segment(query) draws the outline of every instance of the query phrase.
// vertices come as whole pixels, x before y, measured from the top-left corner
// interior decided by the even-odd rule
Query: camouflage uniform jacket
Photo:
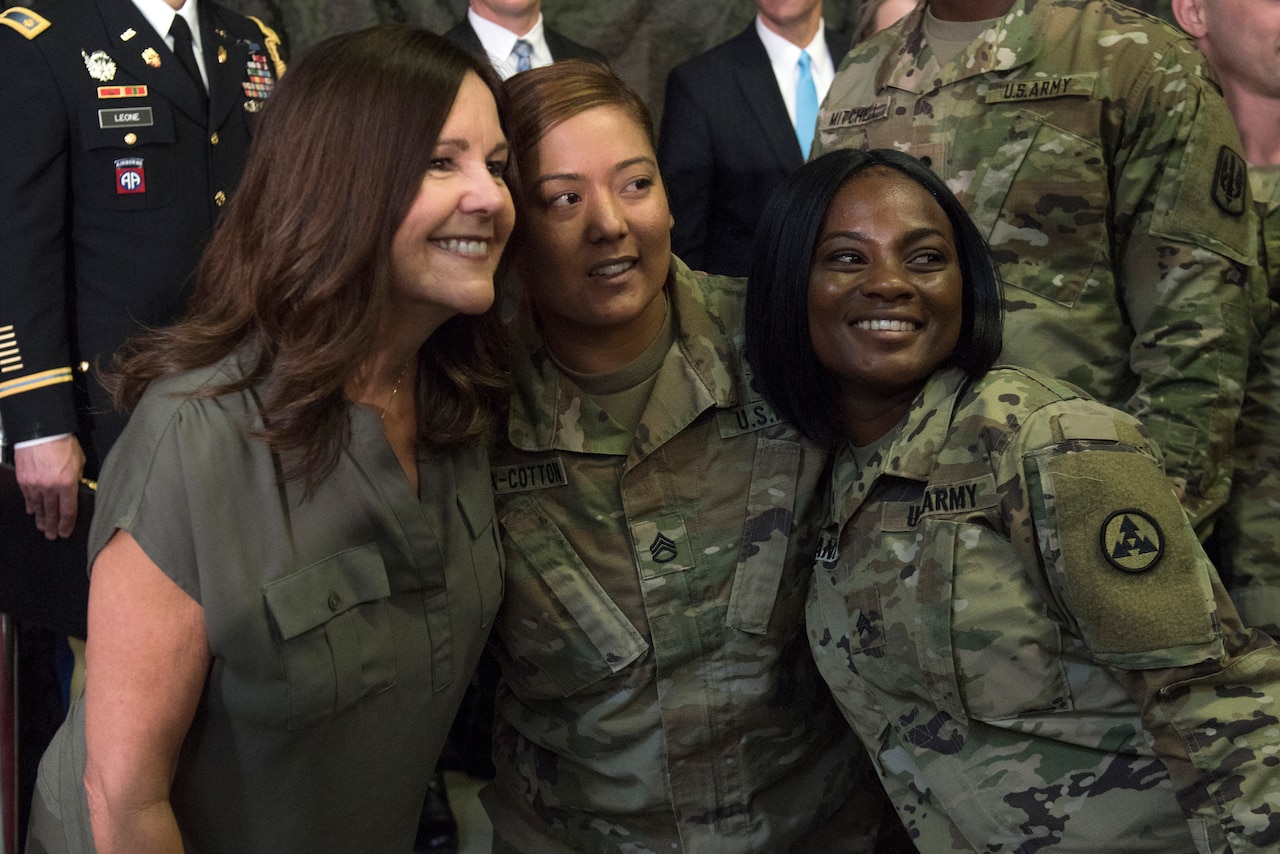
[[[1227,496],[1233,431],[1241,400],[1247,345],[1241,293],[1244,265],[1254,262],[1254,225],[1246,204],[1246,173],[1235,128],[1212,74],[1191,40],[1162,23],[1110,0],[1016,0],[1008,14],[950,63],[940,67],[922,33],[923,9],[847,54],[820,114],[813,156],[837,148],[898,148],[919,157],[945,179],[986,235],[1005,281],[1006,331],[1002,360],[1072,382],[1098,399],[1142,419],[1164,453],[1170,479],[1187,490],[1186,506],[1202,535]]]
[[[860,471],[847,447],[837,454],[807,618],[812,651],[840,706],[866,746],[917,847],[924,852],[1274,852],[1280,844],[1280,737],[1280,653],[1267,635],[1244,630],[1163,474],[1155,451],[1134,419],[1081,396],[1067,385],[1017,368],[997,368],[975,383],[954,367],[932,377],[895,435]]]
[[[750,387],[742,352],[742,281],[693,273],[677,260],[667,287],[678,338],[666,357],[637,430],[623,430],[557,369],[533,324],[524,319],[513,367],[515,383],[507,446],[493,451],[494,483],[509,561],[505,597],[495,626],[502,669],[495,739],[496,781],[483,795],[499,844],[518,852],[783,852],[849,798],[852,756],[863,753],[843,723],[807,651],[802,618],[814,540],[812,512],[826,455],[778,419]]]
[[[1220,551],[1215,555],[1225,583],[1245,622],[1280,637],[1280,506],[1280,166],[1249,167],[1255,207],[1259,220],[1259,265],[1253,269],[1248,286],[1252,343],[1244,402],[1235,435],[1236,453],[1232,491],[1214,537],[1220,541]]]

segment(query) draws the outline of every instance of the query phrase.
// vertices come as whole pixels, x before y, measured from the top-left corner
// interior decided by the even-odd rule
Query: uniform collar
[[[924,6],[918,7],[905,18],[900,26],[891,28],[888,46],[884,51],[885,59],[877,71],[876,90],[880,92],[889,87],[919,94],[965,79],[992,72],[1012,70],[1032,62],[1040,51],[1041,20],[1053,5],[1042,0],[1018,0],[993,28],[985,32],[946,66],[938,63],[924,36]]]
[[[527,307],[513,325],[512,373],[514,386],[507,435],[512,445],[526,451],[564,450],[569,452],[611,454],[639,460],[675,435],[708,409],[732,407],[746,402],[745,390],[733,379],[741,372],[725,368],[740,362],[740,318],[729,322],[714,315],[705,293],[694,285],[696,274],[674,256],[666,286],[676,331],[675,340],[658,373],[649,405],[635,432],[625,431],[611,421],[577,385],[558,370]],[[726,340],[725,329],[736,330],[737,340]]]
[[[927,483],[950,432],[959,395],[971,384],[968,375],[958,367],[947,367],[936,372],[917,396],[892,442],[881,450],[879,463],[860,469],[854,458],[854,452],[847,442],[841,444],[834,455],[828,507],[837,509],[836,518],[841,524],[852,516],[871,493],[875,481],[882,475]]]
[[[185,19],[192,33],[193,48],[197,57],[201,57],[202,41],[199,19],[198,0],[186,0],[180,10],[175,10],[164,0],[131,0],[132,3],[158,34],[169,43],[168,34],[174,18],[179,15]]]

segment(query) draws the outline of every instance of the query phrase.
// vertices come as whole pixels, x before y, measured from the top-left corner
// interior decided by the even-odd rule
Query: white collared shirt
[[[757,13],[755,24],[757,32],[769,56],[776,80],[791,122],[795,124],[796,98],[796,87],[798,76],[798,60],[802,49],[768,28]],[[810,43],[803,48],[810,56],[810,67],[818,98],[818,104],[822,103],[834,79],[835,67],[825,40],[825,22],[820,20],[818,30]]]
[[[469,8],[467,16],[487,55],[491,64],[500,77],[505,80],[517,73],[512,54],[516,41],[521,38],[531,45],[530,61],[532,69],[552,64],[553,60],[545,38],[543,17],[540,12],[533,27],[524,35],[517,34],[493,22],[481,17]]]
[[[158,34],[162,36],[165,43],[172,53],[175,41],[168,34],[175,15],[181,15],[186,21],[192,33],[193,47],[196,62],[207,90],[208,86],[208,75],[204,61],[201,31],[197,6],[198,0],[185,0],[181,9],[176,11],[163,0],[132,0],[133,4]]]

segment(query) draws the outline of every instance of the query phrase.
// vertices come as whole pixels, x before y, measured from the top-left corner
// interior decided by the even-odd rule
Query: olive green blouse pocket
[[[516,496],[500,519],[508,545],[507,594],[496,629],[513,663],[506,676],[521,687],[521,695],[533,698],[560,698],[570,696],[618,672],[648,653],[648,643],[611,599],[553,521],[538,509],[536,502],[526,496]]]
[[[482,627],[491,626],[501,601],[503,589],[503,558],[494,506],[493,494],[486,469],[481,476],[458,479],[457,504],[471,540],[471,552],[472,566],[480,597]]]
[[[289,729],[301,729],[330,719],[351,707],[362,698],[390,688],[396,683],[395,652],[388,610],[389,583],[378,545],[371,543],[339,553],[263,586],[264,601],[278,631],[289,695]]]

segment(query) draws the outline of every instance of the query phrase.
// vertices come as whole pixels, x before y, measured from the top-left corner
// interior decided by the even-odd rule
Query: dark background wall
[[[665,76],[674,65],[738,33],[753,19],[755,0],[542,0],[545,19],[553,28],[606,54],[616,71],[646,99],[656,115],[660,115]],[[278,31],[292,58],[329,35],[387,22],[410,22],[442,33],[465,14],[468,0],[221,0],[227,5],[246,14],[258,16]],[[850,31],[862,0],[824,0],[826,25]],[[1169,0],[1132,0],[1131,4],[1172,21]]]

